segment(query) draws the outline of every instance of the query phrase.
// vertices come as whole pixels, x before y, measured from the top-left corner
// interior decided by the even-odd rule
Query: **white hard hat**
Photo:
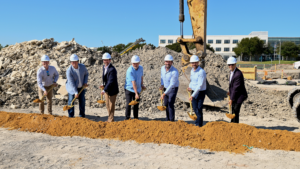
[[[139,56],[135,55],[131,58],[131,62],[134,63],[139,63],[140,61],[140,60]]]
[[[108,53],[104,53],[102,57],[102,59],[111,59],[111,55]]]
[[[50,61],[50,60],[49,56],[45,55],[44,54],[41,58],[41,61]]]
[[[70,61],[79,61],[79,57],[75,54],[72,54],[70,57]]]
[[[235,57],[229,57],[227,61],[227,64],[236,64],[237,62]]]
[[[190,59],[190,62],[199,62],[199,57],[196,55],[192,55]]]
[[[167,56],[166,54],[164,61],[173,61],[173,57],[169,54]]]

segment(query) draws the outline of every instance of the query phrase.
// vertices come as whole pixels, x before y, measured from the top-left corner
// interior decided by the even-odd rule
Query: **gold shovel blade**
[[[105,102],[104,100],[98,100],[97,103],[102,104],[106,103]]]
[[[139,103],[140,102],[138,102],[134,100],[132,101],[127,105],[135,105]]]
[[[35,103],[41,103],[43,102],[39,99],[36,99],[32,102]]]
[[[67,105],[63,107],[63,111],[65,111],[70,109],[74,106],[71,106]]]
[[[157,108],[161,111],[162,111],[166,110],[166,106],[157,106]]]
[[[226,113],[226,116],[230,119],[231,119],[235,118],[235,114],[232,114]]]
[[[187,113],[192,120],[195,121],[197,120],[197,115],[193,113],[189,112],[187,112]]]

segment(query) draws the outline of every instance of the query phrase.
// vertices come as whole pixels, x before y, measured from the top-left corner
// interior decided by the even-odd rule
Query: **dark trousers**
[[[192,105],[196,115],[197,115],[197,118],[195,122],[195,125],[201,127],[203,126],[203,104],[205,97],[205,95],[206,91],[201,91],[199,92],[197,97],[193,98],[192,103]]]
[[[80,110],[79,115],[81,117],[85,117],[85,91],[84,89],[78,97],[79,103],[79,112]],[[68,105],[70,105],[72,101],[75,97],[75,93],[74,95],[70,94],[68,94]],[[69,117],[74,117],[74,112],[75,114],[74,107],[72,107],[72,108],[68,110]],[[78,92],[83,88],[78,88],[77,90]]]
[[[127,119],[129,119],[131,115],[131,106],[127,104],[129,104],[132,100],[135,100],[135,93],[132,92],[125,89],[126,102],[126,106],[125,117]],[[135,119],[138,119],[138,113],[139,107],[139,103],[133,106],[133,114]],[[140,100],[141,99],[136,100],[139,102]]]
[[[174,105],[176,98],[177,93],[178,91],[178,87],[176,87],[171,89],[170,88],[170,93],[166,95],[165,94],[164,100],[164,104],[166,107],[166,120],[169,121],[175,121],[175,110]],[[166,88],[163,90],[166,91]]]
[[[232,113],[235,114],[235,118],[234,118],[230,121],[233,123],[239,123],[239,116],[240,110],[242,103],[234,103],[233,101],[232,106]]]

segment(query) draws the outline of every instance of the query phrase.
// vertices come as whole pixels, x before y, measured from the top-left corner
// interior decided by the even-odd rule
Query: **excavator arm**
[[[179,0],[180,12],[179,16],[179,20],[181,24],[181,35],[182,36],[177,39],[178,44],[179,42],[184,56],[181,60],[182,66],[185,66],[189,64],[189,60],[191,56],[191,55],[187,46],[187,43],[194,43],[196,48],[196,55],[200,56],[201,65],[204,69],[204,59],[206,55],[206,39],[207,17],[207,0],[187,0],[187,3],[189,8],[189,12],[193,30],[193,39],[184,39],[183,34],[183,23],[185,19],[184,14],[184,0]]]

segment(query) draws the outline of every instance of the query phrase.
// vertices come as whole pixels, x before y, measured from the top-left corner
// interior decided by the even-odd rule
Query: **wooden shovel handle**
[[[47,94],[56,86],[52,85],[50,88],[50,89],[47,90]],[[43,95],[41,99],[39,100],[42,100],[48,95]]]
[[[189,100],[190,104],[191,112],[192,114],[192,104],[191,100]],[[191,92],[187,90],[189,97],[190,99],[191,95]]]
[[[82,87],[82,88],[78,94],[78,95],[82,94],[80,93],[87,87]],[[70,106],[74,104],[73,103],[76,99],[76,98],[75,96],[70,105]]]

